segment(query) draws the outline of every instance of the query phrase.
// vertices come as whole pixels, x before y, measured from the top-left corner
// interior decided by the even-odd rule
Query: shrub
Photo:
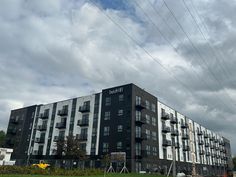
[[[52,167],[44,170],[37,167],[29,166],[0,166],[0,174],[23,174],[42,175],[55,175],[74,176],[82,176],[99,175],[103,174],[103,171],[99,169],[65,169]]]

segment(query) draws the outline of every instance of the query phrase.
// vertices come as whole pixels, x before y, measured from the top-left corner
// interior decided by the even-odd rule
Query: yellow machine
[[[42,169],[46,169],[46,168],[50,167],[50,164],[45,163],[44,161],[40,161],[38,164],[34,164],[31,166],[36,166]]]

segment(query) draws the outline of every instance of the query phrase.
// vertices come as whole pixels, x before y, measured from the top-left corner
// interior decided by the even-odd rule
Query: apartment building
[[[202,174],[222,174],[227,170],[231,168],[231,153],[229,140],[213,132],[158,100],[158,98],[144,90],[133,84],[119,86],[102,90],[102,92],[91,95],[48,104],[31,106],[11,111],[5,146],[15,149],[11,159],[15,159],[17,164],[29,163],[33,160],[50,160],[51,164],[56,159],[55,154],[56,142],[69,136],[76,136],[80,141],[80,148],[86,151],[89,158],[87,165],[93,167],[99,167],[102,159],[105,155],[114,152],[125,152],[127,168],[131,171],[136,172],[143,170],[153,171],[162,171],[167,172],[174,158],[176,161],[176,167],[179,172],[184,171],[189,173],[192,169],[192,164],[195,164],[197,173]]]

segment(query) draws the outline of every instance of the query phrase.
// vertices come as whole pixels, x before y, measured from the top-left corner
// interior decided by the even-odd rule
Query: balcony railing
[[[19,123],[19,119],[15,118],[11,119],[10,118],[10,123],[17,124]]]
[[[169,114],[165,113],[162,113],[161,118],[163,120],[169,120],[170,118]]]
[[[188,124],[186,123],[181,123],[181,128],[182,128],[185,129],[183,128],[188,128]]]
[[[201,140],[200,139],[198,144],[201,145],[205,144],[203,143],[205,142]]]
[[[135,122],[135,123],[140,125],[145,124],[146,124],[146,118],[143,116],[139,116],[141,117],[136,117]]]
[[[135,103],[135,107],[140,110],[147,108],[146,107],[146,106],[145,102],[141,101],[142,102],[137,102]]]
[[[79,107],[79,112],[83,113],[88,112],[90,112],[90,105],[84,105]]]
[[[198,132],[197,130],[197,134],[200,136],[203,135],[203,132],[199,130]]]
[[[147,134],[145,133],[140,133],[142,134],[137,134],[135,135],[135,139],[136,141],[140,141],[147,140]]]
[[[86,134],[79,134],[75,137],[79,140],[82,141],[87,141],[88,137],[88,135]]]
[[[176,117],[172,117],[171,116],[170,121],[172,124],[176,124],[178,122]]]
[[[178,136],[179,134],[178,130],[171,130],[171,135],[174,136]]]
[[[38,125],[37,128],[37,130],[42,131],[46,131],[47,129],[47,125]]]
[[[182,139],[185,139],[183,140],[188,139],[189,139],[189,135],[185,133],[183,134],[182,135]]]
[[[62,116],[67,116],[68,114],[68,109],[61,109],[63,110],[58,110],[58,111],[57,115]]]
[[[78,120],[78,121],[77,125],[82,127],[83,126],[88,126],[89,124],[89,120],[87,119],[81,119],[83,120]]]
[[[164,139],[163,138],[163,143],[161,144],[165,147],[173,145],[172,144],[170,140]]]
[[[65,129],[66,127],[66,122],[58,122],[60,123],[56,123],[56,128],[61,129]]]
[[[186,145],[183,146],[183,151],[190,151],[190,146]]]
[[[44,137],[40,137],[35,139],[35,143],[44,143],[45,142],[45,138]]]
[[[37,116],[41,119],[48,119],[49,115],[49,112],[45,112],[38,115],[40,116]]]
[[[165,133],[169,133],[171,131],[170,127],[169,127],[165,125],[163,126],[162,127],[162,132]]]
[[[54,136],[53,142],[54,140],[54,142],[63,141],[64,140],[64,136]]]

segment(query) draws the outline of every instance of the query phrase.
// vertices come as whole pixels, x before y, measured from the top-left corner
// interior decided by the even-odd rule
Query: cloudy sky
[[[149,0],[145,1],[141,0],[129,1],[121,0],[1,0],[0,13],[0,123],[0,129],[6,130],[11,109],[14,109],[29,105],[51,102],[98,92],[103,88],[132,82],[154,94],[162,101],[178,110],[189,117],[226,137],[231,140],[233,154],[236,154],[236,125],[235,121],[236,105],[236,54],[235,50],[236,40],[236,0],[218,0]]]

